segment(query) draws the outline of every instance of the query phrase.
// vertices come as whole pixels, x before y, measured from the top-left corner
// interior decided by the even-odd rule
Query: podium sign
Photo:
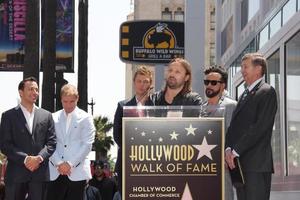
[[[122,199],[126,200],[137,199],[153,199],[151,200],[165,199],[196,200],[203,199],[224,200],[224,194],[224,123],[223,118],[168,118],[164,117],[158,118],[140,118],[124,117],[123,120],[123,182],[122,186],[123,188]]]

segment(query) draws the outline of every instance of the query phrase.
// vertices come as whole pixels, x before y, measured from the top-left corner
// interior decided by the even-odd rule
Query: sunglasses
[[[222,81],[212,80],[204,80],[204,83],[206,86],[210,84],[209,83],[213,86],[214,86],[218,83],[224,83]]]

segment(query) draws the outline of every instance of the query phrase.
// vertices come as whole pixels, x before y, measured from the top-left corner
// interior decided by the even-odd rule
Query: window
[[[270,39],[281,27],[281,12],[278,12],[273,18],[270,22]]]
[[[268,32],[269,34],[269,27],[270,26],[266,25],[263,30],[259,33],[259,49],[262,48],[263,45],[268,41],[269,37]]]
[[[236,89],[236,98],[237,96],[236,100],[238,101],[238,100],[245,90],[246,86],[244,81],[238,85]]]
[[[284,6],[283,9],[283,24],[285,24],[296,12],[296,0],[292,0],[288,1]]]
[[[256,46],[257,47],[256,43],[256,39],[254,38],[250,43],[247,48],[248,48],[248,52],[250,53],[251,52],[256,52],[257,50]]]
[[[287,42],[285,46],[286,50],[286,58],[285,56],[286,62],[286,114],[287,118],[286,120],[287,126],[287,151],[288,175],[300,175],[300,94],[297,87],[300,85],[300,72],[299,68],[300,64],[300,32],[299,32],[294,36]]]
[[[168,8],[167,6],[163,12],[162,10],[162,19],[165,20],[172,20],[172,12],[168,10],[170,9]]]
[[[247,25],[248,21],[248,0],[243,0],[241,3],[241,30]]]
[[[248,21],[250,21],[255,15],[259,9],[260,0],[250,0],[248,6],[249,4],[248,15]]]
[[[255,15],[259,9],[260,7],[259,8],[260,1],[258,0],[242,0],[241,5],[241,29],[243,29],[247,24]]]
[[[181,7],[178,7],[176,11],[174,13],[174,20],[180,21],[184,21],[184,12]]]
[[[228,92],[231,97],[234,97],[233,90],[234,92],[233,78],[234,74],[233,69],[234,69],[233,65],[235,64],[233,64],[228,68],[227,73],[228,71],[228,77],[227,88]]]
[[[280,122],[280,91],[281,93],[280,86],[280,54],[278,49],[276,52],[267,59],[268,63],[268,67],[266,76],[267,80],[268,83],[273,86],[276,91],[277,97],[277,112],[276,112],[274,124],[273,128],[272,141],[273,159],[275,171],[275,175],[282,175],[283,173],[281,151],[281,138],[280,129],[281,131]]]
[[[222,30],[221,37],[221,54],[223,55],[228,48],[232,43],[233,39],[232,36],[233,38],[233,18],[231,17],[223,31]]]

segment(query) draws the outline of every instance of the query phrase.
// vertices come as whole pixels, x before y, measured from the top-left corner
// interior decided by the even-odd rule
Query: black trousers
[[[56,180],[52,181],[50,181],[47,187],[47,200],[83,200],[84,189],[86,184],[86,180],[80,181],[72,181],[66,176],[60,175]]]
[[[271,184],[271,172],[260,173],[258,172],[246,172],[244,173],[245,179],[245,186],[236,188],[237,194],[237,199],[240,200],[269,200],[270,196]]]
[[[22,183],[6,183],[5,188],[5,200],[26,200],[24,199],[31,200],[43,200],[45,197],[46,182],[24,182]]]

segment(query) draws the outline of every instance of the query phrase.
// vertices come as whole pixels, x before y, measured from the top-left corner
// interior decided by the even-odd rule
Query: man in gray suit
[[[82,110],[77,107],[77,103],[79,99],[79,95],[76,87],[68,83],[61,88],[61,100],[63,109],[54,113],[53,116],[57,138],[57,147],[53,155],[49,159],[50,177],[51,181],[48,186],[47,199],[50,200],[82,200],[86,183],[86,180],[92,179],[90,165],[90,161],[87,157],[91,150],[95,135],[95,129],[92,116],[83,110]]]
[[[21,100],[18,106],[7,111],[2,114],[0,131],[1,145],[1,150],[7,157],[8,162],[5,177],[5,188],[6,200],[24,200],[27,195],[29,200],[39,200],[43,199],[45,188],[45,181],[49,180],[48,158],[52,155],[56,147],[56,139],[55,135],[54,124],[51,113],[41,108],[38,108],[35,104],[39,94],[38,84],[36,79],[32,77],[29,77],[20,82],[18,88]]]
[[[228,75],[226,71],[223,67],[219,66],[212,66],[204,69],[205,78],[204,80],[205,92],[207,100],[203,105],[206,111],[206,116],[215,117],[220,117],[224,116],[225,124],[225,132],[230,124],[232,114],[236,106],[237,102],[225,95],[225,90],[227,86]],[[225,200],[233,200],[233,188],[228,168],[229,167],[225,166]]]
[[[271,182],[271,175],[273,171],[273,164],[271,142],[272,133],[277,106],[277,101],[275,89],[268,84],[264,82],[264,74],[266,73],[267,67],[266,59],[260,54],[257,53],[245,54],[242,59],[241,70],[243,77],[247,87],[239,100],[236,108],[233,114],[231,122],[226,135],[226,161],[231,169],[236,168],[234,160],[236,156],[239,158],[243,172],[244,172],[245,184],[241,187],[237,187],[237,194],[238,200],[268,200],[270,196]]]

